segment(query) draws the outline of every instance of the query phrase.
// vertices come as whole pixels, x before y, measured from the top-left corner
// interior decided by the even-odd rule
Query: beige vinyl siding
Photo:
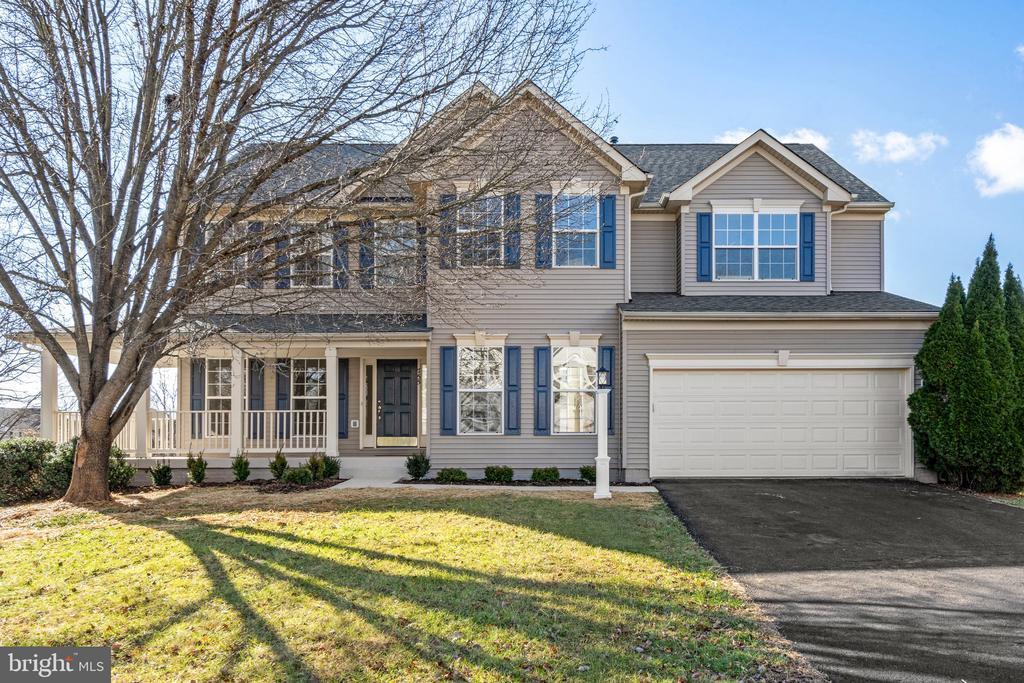
[[[687,213],[683,215],[682,239],[683,294],[690,295],[712,294],[716,295],[787,294],[827,294],[827,271],[826,254],[827,226],[820,199],[790,176],[759,154],[753,154],[695,196]],[[815,212],[815,282],[785,281],[721,281],[701,282],[697,281],[696,258],[696,222],[698,213],[712,211],[711,200],[745,200],[754,198],[802,201],[801,212]]]
[[[535,269],[535,243],[528,231],[523,237],[522,268],[492,288],[480,284],[468,293],[464,309],[444,316],[431,314],[428,321],[432,328],[429,359],[429,454],[433,468],[459,467],[473,472],[492,464],[508,465],[527,475],[530,468],[548,466],[571,470],[594,461],[597,435],[566,435],[534,436],[535,346],[549,346],[548,334],[565,334],[575,330],[583,334],[601,334],[598,344],[619,347],[619,320],[616,305],[624,299],[625,195],[617,195],[616,269],[572,268]],[[457,345],[453,334],[471,333],[479,329],[491,334],[507,334],[506,346],[521,346],[521,435],[440,436],[440,347]],[[617,349],[613,399],[616,423],[620,418],[621,355]],[[613,468],[619,460],[619,426],[608,440]],[[615,179],[609,174],[597,177],[605,183],[604,193],[614,193],[619,189]],[[532,215],[534,199],[524,196],[522,209],[525,221]]]
[[[883,222],[878,220],[842,220],[834,219],[832,227],[832,286],[834,291],[880,291],[883,287]]]
[[[660,216],[655,220],[645,218],[641,219],[634,215],[632,222],[631,266],[632,292],[677,292],[677,223],[673,215]]]
[[[646,479],[648,467],[648,438],[650,406],[648,353],[774,353],[781,349],[807,353],[917,353],[925,331],[909,329],[875,330],[786,330],[781,322],[779,328],[774,330],[705,331],[701,330],[675,331],[626,330],[624,344],[628,352],[624,369],[629,376],[628,393],[625,403],[625,415],[627,439],[624,469],[631,480]]]

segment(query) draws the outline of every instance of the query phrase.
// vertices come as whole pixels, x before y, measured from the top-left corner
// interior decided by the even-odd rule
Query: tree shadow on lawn
[[[764,643],[764,625],[721,584],[710,584],[711,574],[675,589],[627,580],[609,582],[531,579],[379,550],[250,523],[253,515],[245,515],[239,525],[217,519],[219,513],[455,513],[531,529],[612,552],[645,555],[675,571],[707,572],[715,566],[689,542],[673,517],[658,503],[604,507],[591,501],[528,495],[424,496],[420,494],[396,496],[318,496],[307,502],[260,496],[226,505],[186,505],[176,511],[170,498],[158,510],[106,511],[117,520],[168,534],[190,548],[212,586],[211,598],[223,600],[240,618],[244,629],[216,678],[233,678],[239,658],[230,656],[259,641],[269,648],[283,676],[301,681],[319,678],[305,652],[297,652],[259,607],[260,594],[238,584],[229,563],[259,578],[262,590],[294,591],[333,610],[331,622],[343,628],[362,621],[388,642],[383,651],[398,647],[421,668],[410,676],[461,677],[476,669],[501,678],[531,680],[579,676],[579,664],[589,678],[632,677],[644,671],[662,675],[709,669],[734,676],[760,664],[779,672],[778,650]],[[438,624],[422,618],[425,614],[442,615],[442,629],[478,629],[477,638],[509,632],[512,646],[496,654],[464,637],[438,633]],[[144,639],[130,639],[136,648],[179,619],[188,619],[196,610],[189,608],[147,630]],[[345,674],[371,678],[389,663],[371,658]],[[329,633],[334,656],[346,657],[342,633]],[[267,520],[301,527],[302,521],[284,516]],[[620,515],[619,523],[607,524],[602,515]],[[324,536],[321,520],[311,520],[318,534]],[[558,656],[538,654],[546,648]]]

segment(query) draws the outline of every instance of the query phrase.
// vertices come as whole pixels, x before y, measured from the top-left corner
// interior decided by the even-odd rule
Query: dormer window
[[[798,211],[769,209],[758,212],[723,211],[714,213],[713,220],[714,274],[715,280],[757,280],[796,281],[798,277],[798,228],[799,220]]]

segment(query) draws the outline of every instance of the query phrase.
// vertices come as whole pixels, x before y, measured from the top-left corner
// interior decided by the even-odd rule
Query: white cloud
[[[823,150],[827,150],[830,144],[830,138],[821,132],[808,128],[799,128],[783,133],[779,133],[772,129],[767,129],[770,134],[785,143],[806,143],[813,144]],[[725,131],[714,138],[713,142],[734,144],[738,143],[750,136],[754,131],[744,128],[736,128]]]
[[[976,174],[975,185],[982,196],[991,197],[1006,193],[1024,191],[1024,129],[1007,122],[1000,128],[981,138],[976,145],[970,157],[970,165]]]
[[[1022,59],[1024,59],[1024,44],[1020,44],[1022,45],[1018,45],[1015,49],[1015,54]]]
[[[948,139],[940,134],[929,132],[921,133],[915,136],[899,131],[891,131],[882,133],[866,130],[858,130],[850,139],[855,148],[859,161],[875,161],[897,163],[907,161],[928,159],[939,147],[948,145]]]
[[[903,215],[900,211],[896,210],[890,210],[886,216],[886,219],[892,222],[898,222],[902,219]]]

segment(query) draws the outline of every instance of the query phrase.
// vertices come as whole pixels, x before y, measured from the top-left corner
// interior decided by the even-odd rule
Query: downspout
[[[832,294],[832,216],[846,212],[849,207],[849,203],[840,208],[826,212],[826,282],[827,290],[826,294]]]
[[[634,197],[641,196],[646,193],[646,189],[635,193],[629,194],[627,189],[627,204],[625,208],[625,246],[624,285],[624,298],[625,302],[630,302],[632,297],[631,278],[631,244],[632,222],[631,216]]]

